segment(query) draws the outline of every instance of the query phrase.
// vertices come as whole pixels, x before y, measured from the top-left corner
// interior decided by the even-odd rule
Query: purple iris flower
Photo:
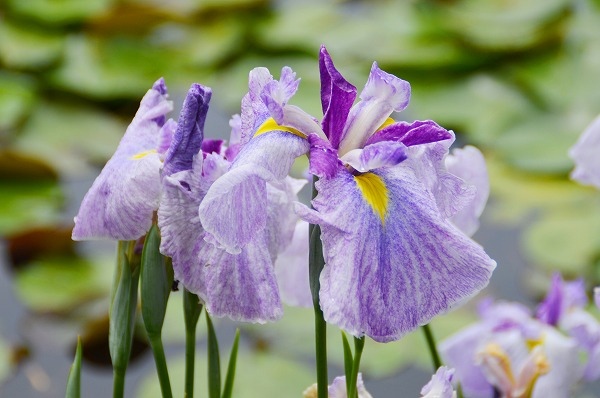
[[[85,196],[75,220],[75,226],[72,233],[73,240],[103,239],[126,240],[135,240],[146,234],[152,223],[153,214],[158,208],[161,188],[160,171],[165,154],[170,145],[176,123],[172,120],[166,120],[166,116],[173,108],[172,103],[168,100],[167,89],[161,77],[145,95],[141,101],[139,109],[111,159],[107,163]]]
[[[583,375],[583,370],[579,361],[580,352],[574,339],[565,336],[556,329],[533,318],[530,311],[524,306],[513,303],[493,303],[488,301],[479,307],[481,320],[447,339],[440,344],[439,349],[445,362],[456,370],[455,375],[466,396],[476,398],[489,398],[498,396],[508,398],[557,398],[571,396],[573,390]]]
[[[310,172],[320,178],[316,185],[319,194],[312,202],[314,210],[297,203],[296,211],[305,221],[321,225],[326,264],[321,277],[320,304],[326,320],[357,336],[367,335],[380,342],[395,340],[475,294],[486,286],[496,264],[481,247],[453,225],[450,219],[475,199],[475,187],[447,171],[444,161],[455,136],[432,121],[396,122],[389,117],[393,111],[402,111],[408,104],[411,90],[408,83],[381,70],[374,64],[359,102],[354,104],[357,91],[335,68],[324,47],[320,51],[321,95],[324,114],[322,123],[289,103],[299,84],[290,68],[283,68],[280,80],[274,80],[266,68],[258,68],[250,72],[249,92],[242,101],[241,134],[243,146],[227,174],[213,184],[200,205],[200,220],[217,245],[232,253],[237,253],[259,232],[266,227],[269,215],[266,200],[268,187],[282,184],[296,156],[309,153]]]
[[[346,386],[346,376],[339,376],[334,378],[332,384],[328,386],[328,398],[348,398]],[[357,382],[357,392],[358,398],[372,398],[372,396],[366,389],[364,385],[361,373],[358,373]],[[317,384],[315,384],[303,391],[303,398],[317,398]]]
[[[227,316],[235,320],[258,322],[273,321],[283,314],[274,267],[274,262],[279,252],[289,245],[297,218],[293,211],[292,202],[297,200],[296,194],[305,182],[286,177],[276,186],[267,186],[265,201],[268,215],[265,228],[255,231],[247,243],[234,253],[215,243],[215,239],[206,230],[200,220],[199,209],[209,190],[219,181],[228,179],[240,146],[239,117],[232,118],[232,137],[229,148],[225,147],[222,141],[203,140],[203,129],[211,93],[210,89],[199,85],[193,85],[184,103],[172,145],[166,156],[163,171],[163,187],[158,214],[158,223],[162,233],[161,252],[172,258],[175,277],[189,290],[198,295],[205,304],[206,310],[214,316]],[[238,213],[241,204],[233,203],[230,211],[241,217],[245,216]]]
[[[436,372],[428,383],[422,388],[421,393],[422,398],[456,398],[457,394],[453,387],[452,381],[455,370],[442,365]]]
[[[600,115],[587,127],[573,147],[569,151],[569,155],[575,163],[575,168],[571,174],[571,178],[585,185],[592,185],[600,189],[600,158],[597,156],[600,145]]]

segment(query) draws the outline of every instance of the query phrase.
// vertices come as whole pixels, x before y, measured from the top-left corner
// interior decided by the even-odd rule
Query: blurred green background
[[[317,58],[319,46],[325,44],[343,75],[360,89],[365,82],[372,62],[412,83],[412,104],[398,119],[432,119],[457,133],[458,144],[475,144],[486,154],[493,192],[476,238],[498,262],[498,269],[486,294],[533,303],[545,289],[551,270],[561,270],[567,277],[584,276],[589,285],[600,284],[600,192],[568,180],[572,164],[566,152],[600,110],[600,2],[588,0],[288,1],[263,0],[1,0],[0,11],[0,397],[62,397],[77,334],[84,337],[84,396],[104,397],[110,389],[111,372],[107,359],[107,300],[113,267],[115,245],[111,243],[73,243],[69,236],[80,199],[116,147],[143,94],[157,78],[164,76],[177,110],[189,85],[196,81],[214,88],[206,135],[226,137],[229,133],[228,118],[238,111],[250,68],[266,65],[277,78],[282,65],[290,65],[303,80],[293,102],[317,117],[321,115]],[[298,397],[312,381],[312,312],[288,308],[283,321],[269,326],[244,325],[236,397]],[[405,391],[407,396],[417,396],[430,371],[422,337],[418,332],[387,346],[367,343],[363,368],[368,388],[374,396],[390,396],[389,391]],[[127,387],[129,397],[158,397],[151,356],[140,332]],[[172,295],[165,333],[174,388],[182,384],[183,338],[180,294]],[[475,317],[467,308],[436,320],[433,327],[439,337],[455,331]],[[330,327],[332,375],[343,373],[339,332]],[[224,320],[218,324],[225,356],[237,325]],[[199,368],[203,367],[204,327],[200,325]],[[198,392],[204,392],[203,370],[199,370]]]

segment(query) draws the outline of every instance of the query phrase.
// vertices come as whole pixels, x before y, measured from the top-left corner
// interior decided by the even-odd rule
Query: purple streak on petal
[[[308,231],[308,223],[303,221],[299,221],[296,226],[292,241],[279,255],[275,263],[275,268],[278,282],[280,287],[282,299],[288,305],[310,308],[313,304],[309,283],[308,256],[309,252]]]
[[[462,149],[454,149],[451,154],[447,156],[445,162],[448,172],[460,178],[469,184],[475,187],[476,193],[472,201],[451,218],[451,222],[469,236],[471,236],[479,229],[479,218],[483,212],[489,195],[490,187],[486,164],[482,153],[476,148],[472,146],[467,146]]]
[[[228,253],[209,244],[203,245],[199,255],[202,261],[206,278],[207,289],[206,308],[211,315],[218,317],[226,316],[237,321],[255,322],[262,323],[279,319],[283,313],[276,280],[265,237],[259,232],[249,244],[242,248],[240,253],[236,255]]]
[[[164,157],[171,145],[175,133],[177,128],[177,124],[174,120],[170,119],[162,126],[159,135],[159,140],[157,148],[157,152],[161,155],[161,160],[164,161]]]
[[[156,91],[162,95],[163,96],[167,97],[168,91],[165,83],[164,78],[161,77],[153,84],[152,89]],[[154,120],[157,124],[162,126],[166,121],[166,114],[164,115],[158,115]]]
[[[256,68],[249,72],[249,92],[243,97],[241,107],[241,134],[240,143],[244,144],[251,139],[259,126],[270,116],[267,108],[261,98],[262,91],[267,84],[274,79],[267,68]]]
[[[415,121],[410,123],[406,122],[396,122],[378,131],[368,138],[365,144],[366,145],[382,141],[398,141],[403,143],[407,146],[411,146],[436,142],[453,138],[450,132],[429,119],[424,121]]]
[[[410,97],[410,84],[403,80],[383,71],[374,63],[368,80],[360,95],[361,101],[352,107],[348,116],[344,129],[344,135],[339,146],[340,156],[353,149],[362,148],[369,137],[383,124],[393,111],[401,111],[408,105]]]
[[[457,397],[452,384],[452,381],[455,370],[442,365],[432,377],[430,381],[422,388],[421,392],[422,398],[452,398]]]
[[[486,286],[496,263],[488,257],[481,247],[452,226],[440,212],[431,193],[409,167],[403,165],[376,171],[386,185],[389,199],[385,226],[363,197],[352,175],[347,172],[340,172],[332,178],[319,180],[316,185],[319,194],[313,201],[314,211],[299,207],[295,209],[303,219],[310,222],[316,218],[320,220],[326,265],[321,275],[320,302],[326,321],[337,325],[355,336],[367,335],[377,341],[384,342],[395,340],[475,294]]]
[[[220,155],[223,144],[223,140],[217,139],[207,139],[209,140],[204,140],[202,143],[202,152],[207,153],[216,153]]]
[[[171,146],[165,157],[162,176],[167,176],[180,171],[191,169],[194,156],[201,150],[204,133],[204,126],[212,93],[210,88],[197,84],[192,84],[184,101],[183,107],[179,116],[177,129]]]
[[[600,116],[598,116],[585,130],[574,145],[569,151],[569,155],[575,164],[575,168],[571,174],[571,178],[585,185],[592,185],[600,189],[600,158],[598,154],[600,146]]]
[[[551,285],[545,298],[538,307],[537,312],[537,318],[546,323],[553,326],[557,325],[560,319],[563,309],[562,278],[559,273],[554,273],[552,277]]]
[[[354,86],[345,80],[335,67],[331,58],[325,47],[322,45],[319,55],[319,66],[321,81],[321,99],[324,118],[323,116],[322,127],[333,148],[338,149],[342,136],[344,127],[350,110],[356,98],[357,90]]]
[[[315,134],[308,135],[308,141],[310,145],[309,160],[309,171],[310,173],[319,177],[324,177],[328,178],[334,176],[343,165],[339,160],[337,155],[337,151],[332,147],[328,141],[324,140]]]
[[[341,158],[342,162],[350,165],[356,170],[360,172],[365,172],[384,167],[389,167],[394,166],[404,161],[407,157],[406,146],[400,142],[385,141],[365,146],[365,149],[356,149],[348,152]]]
[[[210,189],[200,206],[200,218],[204,227],[222,247],[231,253],[238,253],[243,246],[251,241],[255,233],[261,230],[267,226],[267,182],[275,184],[283,180],[287,176],[295,158],[308,151],[309,144],[306,140],[292,134],[281,132],[272,132],[255,137],[244,146],[232,165],[230,171],[216,181]]]
[[[265,84],[260,95],[260,97],[268,110],[271,116],[278,124],[283,125],[284,123],[284,108],[289,100],[295,93],[297,91],[300,79],[295,80],[295,73],[287,66],[282,68],[280,81],[272,80]]]
[[[153,212],[158,208],[160,192],[160,172],[161,162],[158,153],[153,152],[159,147],[162,124],[156,123],[172,109],[172,103],[158,90],[150,89],[141,101],[139,109],[124,135],[114,155],[108,162],[84,198],[77,216],[72,236],[74,240],[100,239],[135,240],[144,235],[151,225]]]

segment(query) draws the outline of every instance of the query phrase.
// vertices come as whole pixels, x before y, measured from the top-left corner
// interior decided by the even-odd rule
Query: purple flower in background
[[[486,301],[480,307],[481,321],[470,326],[442,342],[439,347],[445,362],[456,370],[455,376],[461,385],[466,396],[474,398],[490,398],[496,396],[508,398],[558,398],[570,396],[575,385],[581,379],[583,372],[579,359],[580,352],[574,339],[564,336],[556,329],[533,318],[529,310],[522,305],[510,303],[493,303]]]
[[[456,398],[457,394],[453,387],[452,382],[453,376],[455,371],[445,366],[441,366],[436,372],[428,383],[422,388],[421,393],[422,398]]]
[[[171,149],[166,156],[163,172],[163,190],[158,216],[158,223],[162,232],[161,253],[172,257],[175,276],[186,288],[200,297],[209,313],[215,316],[227,316],[235,320],[258,322],[274,320],[281,316],[282,310],[273,262],[277,255],[292,240],[283,229],[292,229],[297,219],[293,212],[292,201],[297,199],[295,195],[304,183],[290,178],[284,179],[278,187],[269,187],[266,200],[268,213],[267,227],[254,233],[250,241],[236,253],[231,253],[212,243],[215,239],[204,229],[199,217],[199,207],[212,185],[223,178],[227,178],[232,159],[236,156],[239,137],[237,118],[232,119],[232,138],[229,149],[220,141],[203,140],[203,129],[211,93],[209,88],[193,84],[184,103]]]
[[[571,178],[585,185],[592,185],[600,189],[600,157],[598,157],[598,150],[600,147],[600,115],[587,127],[573,147],[569,151],[569,155],[573,160],[575,164],[575,168],[571,174]]]
[[[176,123],[171,120],[166,121],[166,114],[172,110],[172,103],[167,100],[167,89],[161,77],[142,99],[137,113],[128,128],[115,153],[105,166],[85,196],[75,220],[72,238],[76,240],[98,239],[135,240],[144,235],[151,226],[153,213],[158,208],[161,187],[160,178],[160,171],[165,153],[169,147]]]
[[[333,379],[332,384],[328,386],[328,398],[348,398],[347,394],[346,385],[346,376],[339,376]],[[357,390],[358,398],[372,398],[372,396],[366,389],[364,385],[361,373],[358,373],[357,382]],[[317,398],[317,384],[314,384],[303,392],[303,398]]]

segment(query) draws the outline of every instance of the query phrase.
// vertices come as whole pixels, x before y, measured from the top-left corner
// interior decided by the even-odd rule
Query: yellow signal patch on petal
[[[396,121],[390,117],[388,117],[376,131],[379,131],[385,128],[394,123],[396,123]]]
[[[254,135],[254,137],[258,136],[262,134],[274,131],[284,131],[298,136],[302,138],[306,138],[306,135],[295,129],[294,128],[278,125],[274,119],[270,117],[260,126]]]
[[[158,152],[154,149],[150,150],[149,150],[141,152],[132,156],[131,158],[135,160],[138,160],[143,158],[151,154],[157,153]]]
[[[372,208],[375,213],[380,217],[383,224],[385,223],[385,216],[386,216],[389,198],[387,188],[381,177],[373,173],[365,173],[360,175],[354,176],[354,178],[365,200]]]

